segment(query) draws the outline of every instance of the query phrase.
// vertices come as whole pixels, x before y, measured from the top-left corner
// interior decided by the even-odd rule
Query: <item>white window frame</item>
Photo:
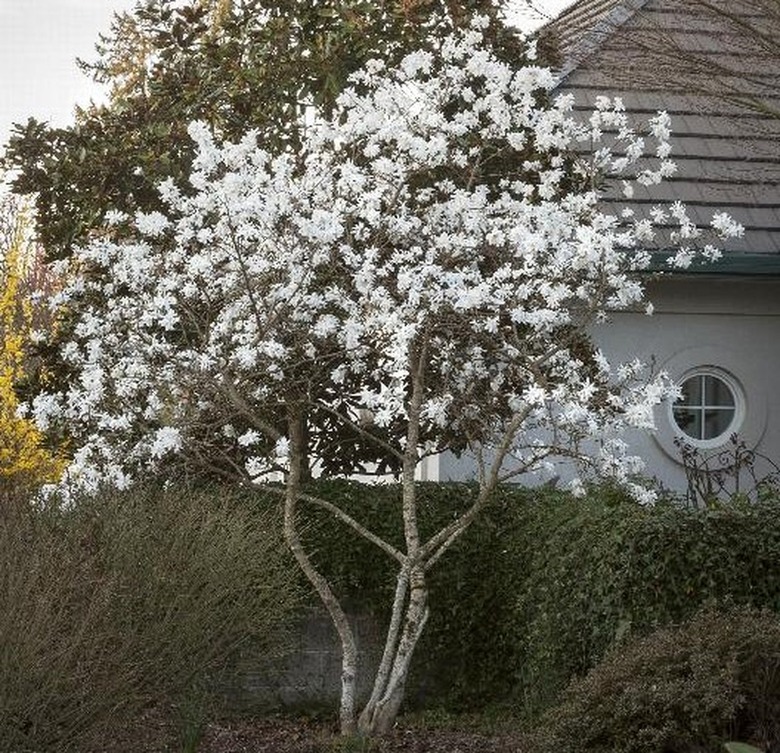
[[[677,423],[674,413],[675,401],[670,401],[668,405],[668,420],[676,437],[693,447],[704,449],[712,449],[720,447],[727,443],[732,435],[739,432],[745,419],[746,407],[745,393],[738,381],[728,372],[721,368],[713,366],[699,366],[687,370],[677,382],[681,386],[691,378],[709,376],[717,379],[726,385],[732,395],[734,402],[732,419],[726,430],[717,436],[709,439],[697,439],[686,433]],[[707,405],[703,405],[700,409],[704,411]]]

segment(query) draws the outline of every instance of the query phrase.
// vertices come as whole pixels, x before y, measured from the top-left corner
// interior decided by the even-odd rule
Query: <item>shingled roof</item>
[[[721,0],[729,16],[715,13],[696,0],[579,0],[543,31],[557,42],[561,58],[559,90],[574,93],[578,109],[587,112],[597,95],[620,96],[630,114],[640,122],[659,110],[666,110],[672,118],[672,155],[678,166],[677,175],[660,186],[637,189],[630,205],[635,211],[676,200],[685,202],[694,221],[706,225],[713,212],[726,211],[746,227],[745,237],[729,243],[723,262],[705,271],[735,274],[780,274],[780,41],[771,46],[780,18],[765,19],[760,13],[763,0]],[[740,19],[749,27],[768,30],[767,38],[745,32]],[[616,194],[607,200],[619,204],[624,200]]]
[[[647,0],[580,0],[563,11],[544,31],[553,34],[562,59],[561,74],[564,78],[586,58],[594,53],[617,28],[634,14]]]

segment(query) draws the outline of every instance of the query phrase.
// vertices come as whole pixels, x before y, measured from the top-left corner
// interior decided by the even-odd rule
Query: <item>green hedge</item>
[[[606,490],[579,501],[562,498],[558,502],[538,504],[524,531],[525,545],[532,548],[530,568],[518,584],[516,626],[522,646],[518,698],[532,716],[549,705],[572,676],[583,673],[603,657],[608,648],[632,635],[645,634],[660,626],[685,619],[704,604],[727,602],[779,610],[780,606],[780,504],[776,501],[722,507],[718,509],[691,509],[664,503],[647,509]]]
[[[488,513],[478,518],[466,535],[436,564],[429,577],[431,614],[415,658],[408,696],[412,703],[445,706],[453,710],[479,706],[508,696],[515,682],[516,668],[510,665],[516,653],[513,616],[519,574],[525,571],[526,548],[515,546],[526,512],[525,502],[535,495],[513,487],[499,492]],[[304,541],[322,570],[336,583],[336,591],[353,609],[369,611],[386,620],[394,593],[396,564],[376,547],[353,536],[349,529],[311,505],[304,509],[308,528]],[[347,482],[323,482],[312,485],[310,491],[342,506],[372,530],[401,547],[403,541],[400,488],[396,485],[368,486]],[[419,521],[424,536],[432,534],[467,507],[476,492],[474,485],[423,483],[418,486],[420,506]]]
[[[780,501],[698,510],[663,503],[647,509],[609,488],[595,489],[586,499],[576,500],[561,492],[510,487],[498,492],[494,503],[432,572],[430,580],[432,614],[418,650],[409,700],[456,710],[510,700],[532,718],[554,702],[571,677],[585,672],[603,657],[608,648],[627,638],[688,617],[701,605],[713,602],[730,602],[780,610]],[[385,616],[393,591],[393,563],[375,547],[357,540],[331,517],[310,509],[308,541],[324,571],[336,579],[339,592],[351,605]],[[315,484],[312,491],[342,505],[379,534],[401,544],[400,491],[397,486],[367,487],[343,481]],[[420,484],[421,526],[430,533],[467,505],[476,489],[466,484]]]

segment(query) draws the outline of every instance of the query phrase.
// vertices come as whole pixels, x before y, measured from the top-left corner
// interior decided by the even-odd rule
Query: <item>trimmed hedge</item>
[[[550,705],[570,678],[594,666],[610,647],[633,635],[643,635],[660,626],[686,619],[703,605],[723,602],[780,610],[780,504],[776,501],[722,507],[718,509],[695,509],[663,504],[647,509],[606,490],[579,501],[568,499],[538,505],[523,532],[526,546],[532,547],[529,571],[519,584],[516,621],[518,641],[523,640],[518,698],[531,716]]]
[[[780,610],[780,501],[706,509],[685,508],[669,504],[643,508],[613,489],[597,488],[581,501],[561,492],[510,487],[500,490],[492,505],[430,574],[431,617],[416,655],[409,701],[457,710],[510,701],[532,719],[553,703],[569,680],[593,667],[612,645],[687,617],[703,604],[727,602]],[[324,571],[337,580],[339,593],[353,606],[385,616],[393,593],[394,564],[377,548],[358,540],[330,516],[306,509],[312,524],[307,539]],[[315,483],[311,491],[340,504],[377,532],[401,544],[400,491],[397,486],[366,486],[344,482]],[[467,505],[476,489],[466,484],[420,484],[421,526],[431,532]]]
[[[431,614],[413,661],[407,699],[413,705],[442,706],[452,710],[480,707],[509,696],[516,681],[517,642],[514,622],[515,602],[520,575],[526,571],[527,548],[517,544],[527,511],[527,504],[536,494],[516,488],[501,489],[490,508],[434,567],[429,576]],[[308,530],[305,538],[308,549],[316,551],[315,561],[325,574],[335,582],[338,595],[354,610],[364,610],[378,616],[384,626],[395,589],[396,564],[376,547],[352,535],[351,531],[315,507],[306,507]],[[313,484],[310,491],[340,505],[375,532],[401,547],[403,543],[400,488],[395,485],[367,486],[351,482],[332,481]],[[467,484],[421,483],[418,488],[420,506],[418,518],[424,536],[432,534],[469,505],[477,488]]]

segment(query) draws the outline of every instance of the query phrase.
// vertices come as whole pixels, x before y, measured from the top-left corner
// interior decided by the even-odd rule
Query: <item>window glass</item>
[[[700,437],[702,432],[701,427],[701,412],[675,407],[673,413],[676,425],[686,434],[691,437]]]
[[[730,384],[718,375],[710,373],[699,373],[688,377],[681,385],[681,396],[672,408],[673,419],[678,428],[691,439],[703,442],[715,440],[731,432],[737,413],[736,396]]]
[[[725,434],[728,430],[734,418],[734,408],[729,408],[720,410],[706,410],[704,414],[704,422],[701,434],[700,439],[713,439]]]
[[[698,377],[687,379],[681,386],[682,395],[677,404],[688,406],[698,406],[702,404],[703,397],[702,390],[702,379]]]
[[[734,397],[728,385],[720,379],[711,375],[703,377],[705,385],[705,403],[714,406],[725,406],[734,407]]]

